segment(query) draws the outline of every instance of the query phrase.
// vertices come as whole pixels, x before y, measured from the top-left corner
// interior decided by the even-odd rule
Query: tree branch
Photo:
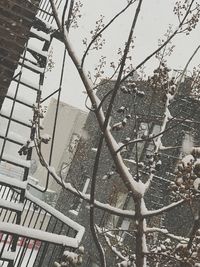
[[[155,227],[149,228],[147,227],[145,231],[147,234],[150,233],[157,232],[162,234],[168,237],[180,242],[183,241],[187,243],[188,242],[188,238],[185,238],[181,236],[179,236],[169,233],[167,229],[163,229]]]
[[[146,218],[155,216],[159,215],[163,213],[171,210],[174,209],[174,208],[179,206],[186,202],[186,200],[184,199],[182,199],[176,202],[174,202],[162,208],[155,210],[148,210],[146,211],[142,214],[144,218]]]
[[[95,191],[97,175],[99,164],[101,152],[103,144],[104,137],[105,136],[101,135],[100,138],[94,164],[92,178],[91,182],[90,199],[90,227],[93,238],[96,246],[99,253],[101,265],[102,267],[106,267],[106,262],[105,253],[101,244],[96,233],[94,218],[94,214],[95,208],[94,204],[95,202]]]
[[[123,9],[112,18],[109,22],[109,23],[106,24],[96,35],[90,42],[86,49],[86,50],[83,55],[81,63],[81,67],[83,67],[86,56],[90,48],[95,41],[109,26],[123,13],[127,10],[129,6],[135,2],[135,0],[133,0],[129,2],[124,9]]]
[[[135,181],[125,165],[121,156],[119,153],[116,156],[116,151],[119,147],[110,130],[107,126],[106,130],[104,126],[105,118],[102,109],[99,109],[95,114],[99,124],[100,128],[104,133],[104,137],[110,152],[113,157],[113,159],[119,174],[128,190],[133,192],[134,196],[136,197],[141,195],[140,191],[140,187],[136,181]],[[99,98],[96,95],[93,89],[93,87],[87,76],[87,75],[84,70],[81,66],[80,62],[76,56],[68,39],[68,36],[65,30],[64,32],[63,41],[70,57],[77,70],[84,85],[91,102],[93,107],[97,108],[100,102]],[[54,14],[55,19],[59,29],[61,29],[61,25],[58,16],[53,0],[50,0],[52,6],[52,10]]]
[[[69,183],[65,183],[62,179],[62,178],[57,175],[54,169],[50,166],[48,164],[42,156],[42,155],[37,148],[37,153],[39,153],[39,158],[41,162],[42,165],[47,169],[50,174],[58,184],[62,186],[62,188],[68,191],[74,195],[89,203],[90,203],[90,196],[89,194],[85,194],[80,191],[79,191]],[[100,202],[95,200],[94,202],[94,206],[109,213],[114,215],[121,216],[134,219],[135,217],[135,212],[130,210],[125,210],[118,208],[112,206],[106,203],[106,204]],[[30,186],[33,186],[30,182]],[[36,188],[37,190],[37,186],[34,186]]]
[[[177,127],[177,123],[176,125],[173,125],[162,131],[155,135],[151,137],[148,137],[144,139],[139,138],[139,139],[132,140],[121,146],[119,148],[116,152],[116,153],[120,152],[123,148],[131,144],[135,144],[137,143],[151,141],[156,138],[162,135],[168,131],[173,129],[173,128]],[[188,119],[186,118],[183,119],[179,121],[181,123],[186,121]],[[173,119],[168,120],[168,122],[175,120],[175,117],[171,118]]]
[[[143,65],[156,54],[164,47],[169,43],[178,32],[179,30],[183,25],[187,17],[190,13],[191,8],[194,2],[194,0],[192,0],[188,9],[184,17],[180,23],[178,27],[170,37],[157,49],[148,56],[140,63],[136,66],[136,68],[131,71],[125,76],[123,78],[121,81],[122,82],[124,82],[128,77],[133,75],[135,71],[141,67]]]

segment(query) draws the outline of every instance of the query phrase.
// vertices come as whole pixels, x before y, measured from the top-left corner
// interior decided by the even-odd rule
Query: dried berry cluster
[[[182,26],[179,32],[184,33],[186,33],[186,35],[189,35],[192,30],[195,29],[198,23],[200,16],[200,5],[196,0],[192,5],[190,8],[191,2],[192,1],[184,0],[178,0],[180,1],[176,1],[174,8],[174,13],[178,18],[180,24],[181,22],[181,21],[187,13],[187,18],[184,22],[183,20]]]
[[[75,252],[68,251],[64,251],[61,261],[61,263],[56,262],[54,263],[54,267],[73,267],[80,266],[82,263],[83,259],[82,259],[84,252],[84,247],[82,246],[80,246],[77,251],[77,253]]]
[[[74,28],[78,28],[78,19],[81,18],[82,14],[81,16],[81,8],[83,7],[83,3],[82,5],[81,1],[75,1],[72,12],[71,16],[69,21],[66,21],[66,24],[68,28],[70,27]]]
[[[192,247],[188,249],[186,240],[182,240],[182,241],[178,243],[168,238],[164,240],[160,240],[158,244],[149,248],[149,256],[152,262],[160,262],[163,260],[168,258],[168,264],[170,265],[163,265],[166,266],[172,266],[171,264],[177,260],[181,263],[187,263],[187,266],[197,266],[194,264],[199,263],[200,255],[200,231],[197,231]]]
[[[39,106],[34,104],[33,107],[34,115],[36,118],[40,118],[40,119],[44,118],[45,112],[46,114],[47,107],[46,106],[44,107],[41,105],[39,105]]]
[[[163,61],[158,68],[154,70],[154,72],[153,76],[149,77],[148,81],[149,85],[155,91],[159,91],[161,90],[166,93],[170,93],[172,95],[174,94],[176,89],[176,84],[175,79],[173,76],[170,80],[169,76],[169,72],[171,71],[170,67],[169,69]]]
[[[185,156],[179,164],[178,163],[177,169],[175,173],[175,181],[170,183],[169,187],[172,192],[173,199],[178,199],[183,198],[190,199],[190,200],[199,193],[200,181],[200,149],[196,147],[192,151],[190,155]]]
[[[145,95],[144,91],[139,90],[136,85],[136,83],[132,82],[128,83],[127,83],[126,87],[125,85],[121,86],[121,88],[120,88],[122,93],[127,94],[134,94],[136,96],[141,97],[141,98],[145,96]]]
[[[148,154],[146,155],[147,161],[146,169],[147,171],[151,171],[152,173],[156,171],[159,171],[161,167],[162,163],[161,159],[161,155],[158,153],[154,153],[152,154]]]
[[[200,93],[199,95],[200,87],[200,65],[197,65],[199,66],[193,68],[191,79],[191,94],[193,98],[194,96],[194,98],[199,100],[200,98]]]
[[[188,264],[187,266],[198,266],[194,264],[199,264],[200,256],[200,231],[198,230],[196,234],[195,238],[193,241],[192,247],[189,249],[188,250],[187,244],[181,244],[181,243],[177,245],[174,251],[174,255],[178,260]]]

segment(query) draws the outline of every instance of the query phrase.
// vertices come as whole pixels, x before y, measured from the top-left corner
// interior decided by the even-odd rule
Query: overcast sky
[[[132,63],[134,67],[143,60],[146,56],[157,48],[158,44],[158,39],[163,37],[169,25],[172,24],[175,30],[178,24],[177,18],[173,15],[173,6],[176,0],[144,0],[139,18],[134,35],[135,37],[135,48],[132,53]],[[82,15],[79,21],[79,28],[71,31],[69,36],[76,52],[79,57],[83,56],[84,48],[82,44],[82,39],[89,36],[90,31],[94,29],[96,20],[99,19],[100,15],[105,15],[105,24],[126,5],[127,0],[80,0],[84,5],[81,11]],[[105,76],[111,75],[110,62],[118,60],[117,51],[119,47],[123,48],[129,32],[131,20],[134,18],[135,5],[128,10],[119,18],[115,22],[110,29],[106,31],[104,36],[106,43],[103,49],[99,52],[92,51],[89,55],[85,63],[85,68],[92,72],[97,64],[101,55],[107,56],[107,64],[105,70]],[[84,103],[86,95],[83,93],[84,88],[75,68],[67,55],[65,67],[64,78],[61,100],[73,106],[86,110]],[[173,41],[176,46],[174,53],[168,60],[169,67],[177,69],[183,69],[190,56],[199,44],[200,26],[198,26],[190,36],[178,35]],[[59,41],[53,40],[53,59],[55,62],[55,66],[52,72],[47,72],[42,96],[45,97],[54,91],[58,89],[63,55],[64,51],[64,46]],[[20,117],[23,113],[23,118],[28,120],[32,118],[32,113],[31,109],[23,111],[21,104],[16,104],[14,114]],[[151,73],[153,68],[157,66],[157,62],[154,58],[145,66],[147,74]],[[35,99],[35,96],[30,95],[30,91],[26,96],[26,89],[21,88],[20,91],[21,96],[26,97],[30,100]],[[35,75],[31,75],[29,70],[23,70],[23,75],[31,81],[35,81]],[[189,67],[190,70],[194,66],[199,64],[199,52]],[[11,106],[10,100],[6,99],[4,103],[3,107],[7,109]],[[13,125],[11,128],[13,131],[17,129],[21,132],[20,126]],[[16,88],[14,81],[8,90]],[[23,136],[29,136],[29,131],[25,132],[23,129]],[[5,120],[1,118],[0,124],[5,126]],[[43,43],[37,42],[39,46]],[[8,151],[11,148],[7,147]],[[15,72],[18,73],[19,69]]]
[[[172,0],[144,0],[142,6],[141,11],[134,35],[135,37],[135,47],[132,53],[132,63],[134,67],[145,58],[150,53],[157,48],[159,38],[163,38],[169,25],[172,24],[174,30],[177,27],[178,21],[173,12],[173,7],[176,1]],[[82,0],[83,6],[81,10],[82,16],[79,20],[79,29],[71,29],[70,38],[78,56],[81,57],[84,50],[82,43],[84,37],[88,38],[92,29],[94,29],[96,20],[102,15],[105,16],[104,22],[106,23],[118,12],[126,5],[127,1],[123,0]],[[105,69],[107,76],[111,75],[111,68],[109,68],[110,62],[117,60],[117,51],[119,47],[123,48],[124,43],[128,35],[135,9],[135,5],[118,18],[114,23],[104,34],[106,41],[104,48],[99,52],[92,51],[89,55],[86,61],[85,67],[92,72],[97,64],[101,55],[107,56],[107,65]],[[62,100],[74,106],[84,109],[84,103],[85,95],[82,93],[84,89],[73,65],[68,58],[66,61],[64,84],[64,88],[62,91]],[[199,33],[200,25],[189,36],[183,35],[179,35],[172,41],[176,46],[173,55],[168,59],[169,67],[174,68],[183,69],[188,59],[199,43]],[[55,41],[53,51],[56,65],[54,69],[51,73],[47,73],[46,77],[45,95],[58,87],[59,72],[63,49],[62,45]],[[146,71],[149,75],[158,62],[153,58],[146,66]],[[199,53],[190,65],[190,69],[195,65],[199,65]]]

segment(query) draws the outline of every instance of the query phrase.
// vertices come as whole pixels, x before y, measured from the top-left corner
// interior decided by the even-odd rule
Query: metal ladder
[[[19,67],[13,79],[13,84],[10,88],[6,96],[0,115],[4,120],[4,128],[0,130],[0,137],[2,141],[0,155],[1,168],[5,172],[0,171],[1,198],[0,200],[1,214],[9,210],[15,213],[12,223],[20,225],[24,203],[28,177],[31,164],[32,147],[28,148],[24,153],[25,155],[21,157],[18,152],[23,145],[26,138],[33,142],[34,137],[35,126],[30,120],[23,119],[23,115],[19,116],[15,116],[15,109],[18,107],[23,107],[23,112],[30,112],[33,108],[34,102],[38,102],[40,99],[42,86],[44,79],[44,74],[47,61],[47,51],[50,45],[50,36],[33,28],[32,27],[29,40],[25,48],[25,50],[19,61]],[[14,253],[16,250],[18,239],[18,235],[13,235],[12,240],[9,244],[8,249],[6,249],[6,240],[9,235],[1,235],[1,242],[3,243],[0,254],[0,258],[4,261],[8,261],[10,266],[14,266]],[[36,39],[43,43],[46,51],[38,49],[38,44],[35,46],[31,43],[32,39]],[[21,177],[13,178],[8,174],[19,170]],[[9,189],[17,189],[19,196],[16,203],[14,196],[14,191]],[[16,127],[16,125],[21,125],[17,133],[11,130]],[[35,81],[30,81],[25,76],[30,77],[35,76]],[[22,134],[25,132],[30,132],[30,136]],[[34,94],[29,94],[29,90],[34,91]],[[2,219],[3,220],[7,217],[4,215]],[[8,149],[11,153],[7,153]],[[23,94],[27,95],[24,98]],[[8,110],[8,104],[10,107]]]
[[[32,146],[26,148],[28,139],[30,143],[34,141],[35,130],[33,104],[40,102],[42,88],[44,81],[44,75],[47,62],[47,52],[50,46],[51,40],[51,36],[40,29],[32,27],[29,40],[25,47],[23,55],[21,55],[17,68],[0,113],[1,124],[0,133],[1,146],[0,147],[0,262],[1,266],[14,267],[23,265],[28,267],[33,266],[46,266],[44,262],[44,256],[49,247],[53,247],[53,251],[59,249],[59,256],[64,247],[63,242],[68,247],[73,248],[77,247],[84,231],[83,227],[70,220],[44,203],[31,196],[27,191],[29,170],[32,166],[31,164]],[[53,21],[48,0],[42,0],[38,14],[48,21]],[[40,252],[32,259],[34,252],[33,248],[30,253],[28,260],[24,263],[24,255],[28,251],[30,243],[32,243],[34,250],[37,246],[40,242]],[[60,235],[63,230],[69,232],[71,237],[65,237]],[[24,114],[17,114],[19,108],[23,106]],[[44,231],[48,228],[52,230],[51,236]],[[38,219],[43,214],[42,224],[38,224]],[[55,5],[59,6],[62,0],[58,0]],[[19,243],[22,239],[22,245],[19,249]],[[28,119],[26,113],[30,115]]]

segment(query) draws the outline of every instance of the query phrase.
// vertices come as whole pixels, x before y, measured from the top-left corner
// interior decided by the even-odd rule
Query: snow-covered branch
[[[169,233],[167,229],[159,228],[155,227],[149,228],[147,227],[145,231],[148,235],[148,233],[152,233],[156,232],[161,233],[166,236],[180,242],[184,242],[187,243],[189,239],[181,236],[179,236]]]
[[[88,194],[83,193],[80,191],[79,191],[74,187],[73,187],[71,183],[64,182],[61,177],[57,175],[54,168],[48,165],[48,164],[43,158],[43,165],[44,163],[47,170],[48,170],[50,174],[58,184],[62,186],[63,188],[73,194],[89,203],[90,203],[90,195]],[[106,203],[106,204],[100,202],[96,200],[94,202],[95,207],[103,210],[109,212],[107,213],[113,214],[119,216],[123,216],[125,217],[134,219],[135,217],[135,212],[130,210],[125,210],[118,208],[112,206]]]
[[[120,153],[115,154],[119,147],[117,143],[110,130],[110,128],[108,124],[105,130],[104,128],[105,122],[105,117],[102,109],[98,109],[100,102],[99,98],[96,95],[93,89],[93,87],[90,81],[87,76],[87,74],[84,69],[84,68],[81,67],[81,63],[79,59],[77,57],[72,45],[69,40],[68,35],[66,31],[64,31],[63,37],[63,41],[70,57],[76,68],[85,87],[87,93],[91,101],[93,108],[97,109],[97,111],[95,113],[97,119],[99,124],[100,129],[104,132],[104,137],[108,146],[110,152],[113,157],[113,159],[119,174],[128,190],[133,192],[133,194],[137,197],[141,195],[140,187],[137,182],[133,179],[132,175],[129,173],[128,169],[124,163]],[[50,0],[52,7],[53,12],[56,20],[57,25],[61,32],[62,28],[61,25],[55,5],[53,0]]]
[[[145,213],[144,211],[142,215],[146,218],[158,215],[171,210],[174,209],[174,208],[179,206],[186,202],[186,200],[184,199],[182,199],[176,202],[174,202],[166,206],[165,206],[162,208],[155,210],[146,210]]]

